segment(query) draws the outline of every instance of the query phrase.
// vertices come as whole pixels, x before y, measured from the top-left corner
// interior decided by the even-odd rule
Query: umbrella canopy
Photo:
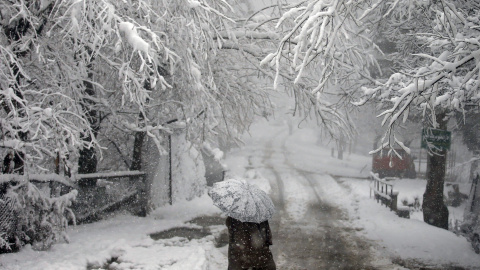
[[[249,222],[260,223],[271,218],[275,211],[273,203],[269,196],[263,191],[256,186],[248,183],[242,179],[231,179],[215,183],[213,187],[209,192],[209,195],[212,199],[214,204],[230,217],[237,219],[243,222]]]

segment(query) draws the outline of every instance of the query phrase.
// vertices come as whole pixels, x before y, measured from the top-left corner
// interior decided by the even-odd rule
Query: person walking
[[[228,229],[229,236],[228,259],[228,270],[244,270],[248,269],[259,270],[276,270],[276,265],[269,247],[272,243],[272,236],[268,221],[264,221],[260,223],[248,222],[244,222],[228,216],[226,220],[226,225]]]
[[[272,236],[268,221],[273,216],[275,209],[273,202],[267,193],[253,184],[249,183],[244,179],[234,178],[215,183],[208,193],[214,204],[222,210],[227,216],[226,223],[229,235],[228,260],[228,270],[276,270],[276,266],[271,252],[269,247],[272,245]]]

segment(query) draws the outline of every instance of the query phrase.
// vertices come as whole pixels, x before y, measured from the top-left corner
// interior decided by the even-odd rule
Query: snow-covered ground
[[[480,255],[476,255],[466,239],[451,232],[430,226],[416,218],[409,219],[399,218],[393,213],[370,198],[369,181],[355,178],[368,176],[371,160],[368,155],[351,154],[340,160],[331,157],[329,147],[318,144],[318,130],[314,128],[296,129],[292,135],[288,137],[288,128],[285,122],[279,121],[268,122],[262,120],[251,127],[250,134],[244,140],[247,146],[252,147],[282,132],[286,137],[285,146],[289,153],[289,161],[296,167],[306,171],[318,173],[317,180],[322,182],[321,190],[317,190],[324,200],[339,206],[347,211],[350,217],[346,224],[356,230],[358,234],[375,242],[379,256],[395,260],[418,263],[425,266],[452,265],[462,266],[468,269],[480,269]],[[178,202],[174,205],[159,208],[147,218],[134,217],[127,214],[120,214],[107,220],[69,228],[70,243],[58,243],[47,251],[36,251],[27,246],[17,253],[0,255],[0,269],[87,269],[98,269],[108,263],[112,269],[227,269],[227,260],[224,248],[216,248],[213,236],[190,240],[178,237],[167,239],[153,240],[149,234],[166,230],[176,227],[200,227],[186,222],[196,217],[221,214],[206,194],[191,201]],[[259,176],[257,171],[251,169],[251,161],[239,149],[227,154],[227,163],[230,168],[229,175],[239,175],[252,181],[268,192],[270,191],[269,181]],[[410,197],[423,193],[424,181],[410,180],[395,184]],[[293,206],[286,209],[294,216],[302,208]],[[334,175],[340,182],[338,182],[330,175]]]
[[[56,269],[61,270],[86,269],[87,265],[92,269],[99,269],[110,260],[115,257],[117,262],[111,265],[116,267],[112,269],[226,269],[225,256],[214,246],[213,235],[202,239],[189,241],[184,238],[177,238],[154,240],[148,234],[166,230],[176,227],[199,227],[191,224],[184,223],[200,215],[210,215],[219,214],[219,210],[213,206],[207,194],[188,202],[179,202],[172,206],[163,207],[157,210],[148,217],[144,218],[121,214],[104,221],[72,227],[68,230],[70,243],[59,243],[55,245],[48,251],[34,251],[29,245],[17,253],[0,255],[0,269],[43,270]]]

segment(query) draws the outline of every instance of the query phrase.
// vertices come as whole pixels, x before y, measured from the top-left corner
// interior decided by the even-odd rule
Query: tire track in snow
[[[370,252],[371,245],[364,240],[356,236],[354,231],[344,225],[348,217],[345,211],[322,200],[320,184],[317,173],[305,171],[293,165],[288,159],[289,154],[285,144],[287,136],[278,137],[286,132],[282,132],[277,134],[265,144],[264,155],[262,162],[265,170],[271,173],[273,177],[269,177],[274,193],[274,199],[278,212],[271,221],[272,230],[274,234],[274,245],[272,249],[279,269],[383,269],[378,267],[371,266],[369,261],[371,257]],[[299,198],[308,201],[305,213],[300,213],[304,218],[292,218],[291,211],[292,207],[286,203],[292,203],[292,194],[298,186],[303,187],[303,193],[307,198]],[[294,180],[295,183],[289,182],[287,187],[285,181]]]

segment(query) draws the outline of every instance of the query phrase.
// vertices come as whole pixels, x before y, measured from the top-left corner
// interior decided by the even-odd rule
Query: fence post
[[[422,149],[421,147],[418,155],[418,174],[422,173],[421,172],[421,161],[422,153]]]
[[[169,169],[168,167],[169,175],[169,204],[172,205],[173,203],[173,187],[172,164],[172,141],[171,134],[168,134],[168,139],[169,155],[169,159],[168,163]]]
[[[397,211],[397,204],[398,196],[398,192],[392,192],[391,199],[390,209],[395,212]]]
[[[139,195],[140,197],[138,201],[140,209],[138,215],[142,217],[146,217],[148,213],[149,197],[150,194],[149,187],[147,180],[146,174],[144,174],[140,176],[140,180]]]

